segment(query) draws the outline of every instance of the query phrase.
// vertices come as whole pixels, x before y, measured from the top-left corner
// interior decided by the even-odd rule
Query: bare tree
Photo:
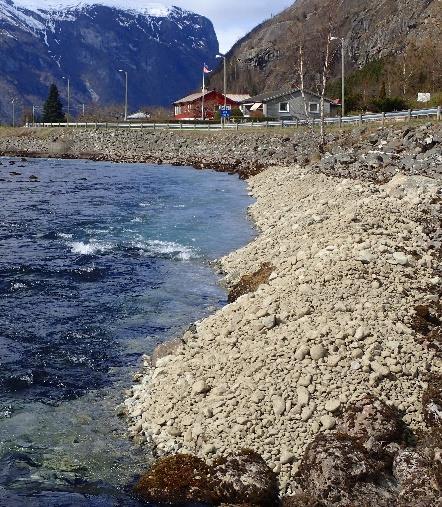
[[[122,120],[123,118],[124,105],[116,104],[105,105],[94,103],[95,104],[88,105],[84,116],[82,116],[82,121],[89,122],[113,122]]]
[[[325,55],[323,63],[322,76],[322,84],[320,92],[320,124],[321,146],[322,148],[325,144],[325,107],[324,109],[326,89],[329,76],[330,68],[330,49],[332,38],[332,29],[330,24],[326,40],[326,44]]]
[[[333,36],[336,29],[336,24],[332,17],[336,12],[342,0],[331,0],[327,5],[321,8],[317,15],[328,17],[328,24],[323,30],[312,35],[307,38],[303,32],[302,28],[302,24],[297,18],[294,22],[291,33],[296,35],[298,40],[297,45],[297,54],[298,54],[296,70],[300,90],[304,105],[305,116],[310,128],[314,129],[314,119],[309,110],[307,97],[308,95],[307,86],[312,87],[314,92],[317,93],[320,99],[319,109],[320,117],[320,131],[321,139],[320,143],[321,147],[325,144],[325,106],[327,85],[330,77],[331,67],[332,62],[336,55],[339,48],[332,50],[332,46]],[[310,50],[307,57],[306,49],[307,45],[310,49],[314,47],[315,51]]]
[[[306,78],[305,69],[305,56],[304,43],[302,40],[299,44],[298,55],[298,62],[297,71],[299,78],[299,86],[304,106],[305,115],[308,127],[313,131],[314,125],[314,119],[310,115],[308,108],[306,93],[305,82]]]

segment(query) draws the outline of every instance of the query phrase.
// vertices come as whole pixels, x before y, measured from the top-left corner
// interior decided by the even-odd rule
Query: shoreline
[[[240,170],[236,164],[224,164],[208,163],[202,160],[191,159],[166,161],[152,158],[142,159],[138,158],[135,160],[130,158],[108,156],[89,153],[81,153],[77,154],[61,153],[22,151],[0,151],[0,157],[11,158],[28,158],[49,159],[72,160],[88,160],[94,162],[109,162],[119,164],[136,164],[169,165],[177,167],[190,167],[196,170],[203,170],[207,169],[219,172],[226,172],[232,175],[238,175],[240,179],[245,179],[262,171],[265,167],[258,167],[253,175],[249,172],[245,173]]]
[[[420,294],[418,286],[425,284],[427,291],[439,282],[427,264],[414,262],[411,252],[417,249],[422,257],[427,251],[421,234],[412,235],[419,222],[409,222],[406,230],[410,236],[402,248],[392,240],[383,242],[380,255],[371,251],[370,240],[360,236],[353,251],[353,237],[325,236],[332,219],[309,212],[312,192],[319,192],[325,197],[337,186],[343,202],[348,195],[359,205],[367,199],[374,208],[380,203],[392,211],[399,205],[403,213],[409,214],[416,204],[429,203],[434,197],[439,183],[414,177],[393,180],[379,192],[378,186],[359,183],[355,192],[352,183],[311,175],[299,168],[272,168],[250,180],[258,203],[251,208],[261,234],[249,245],[220,259],[229,287],[265,262],[272,260],[275,267],[269,281],[255,292],[244,295],[212,316],[195,323],[195,331],[184,334],[179,348],[156,360],[156,367],[144,372],[144,377],[126,402],[126,408],[133,422],[132,435],[143,433],[153,442],[159,455],[181,452],[195,453],[203,459],[227,454],[244,446],[261,454],[272,470],[280,476],[281,493],[294,494],[290,484],[306,446],[318,433],[333,431],[344,408],[371,393],[405,414],[404,421],[415,431],[423,429],[422,411],[417,407],[425,388],[426,374],[442,375],[442,364],[433,351],[418,344],[411,320],[414,306],[431,303],[433,296]],[[281,252],[272,251],[270,259],[265,253],[270,231],[279,225],[261,218],[275,211],[275,201],[265,196],[271,179],[278,179],[277,174],[283,172],[283,180],[307,181],[302,193],[309,206],[307,223],[286,240]],[[363,298],[352,296],[343,302],[333,296],[343,288],[334,281],[341,278],[344,283],[351,281],[360,290],[364,284]],[[323,232],[314,234],[315,241],[300,246],[298,233],[316,228]],[[359,229],[354,202],[346,207],[346,218]],[[282,357],[281,371],[272,367],[260,352],[267,349],[273,362]],[[269,445],[266,420],[278,428]],[[408,276],[414,272],[419,284],[407,283]],[[379,266],[376,255],[383,256],[385,265]],[[322,275],[320,279],[311,278],[315,269]],[[330,301],[326,301],[321,293],[325,290]],[[292,269],[297,273],[297,283],[292,276]],[[263,209],[262,200],[267,200],[267,209]],[[382,308],[387,304],[392,309],[388,312]],[[289,382],[284,380],[293,372]],[[346,266],[343,272],[340,263]]]
[[[305,478],[305,460],[320,441],[348,431],[348,415],[367,406],[384,414],[382,423],[408,429],[402,431],[421,435],[430,429],[425,401],[433,379],[442,379],[442,363],[437,342],[421,337],[416,325],[423,307],[429,316],[439,312],[437,304],[441,281],[438,275],[438,240],[439,232],[441,180],[397,174],[382,184],[325,175],[299,166],[269,168],[248,180],[257,203],[250,208],[260,235],[249,245],[220,259],[226,285],[231,289],[253,276],[265,265],[272,265],[274,271],[253,291],[245,293],[213,315],[194,324],[194,328],[156,358],[154,367],[147,367],[126,402],[132,436],[144,435],[159,457],[185,453],[196,456],[213,466],[244,448],[258,454],[278,478],[280,495],[290,498],[315,494],[311,477]],[[388,491],[388,501],[409,488],[417,488],[416,482],[400,482],[392,471],[392,479],[398,483]],[[397,443],[391,459],[405,459]],[[387,442],[379,443],[375,452],[387,452]],[[411,453],[403,433],[397,441]],[[372,497],[386,494],[380,485]],[[286,189],[291,178],[298,190]],[[356,228],[345,238],[346,227]],[[365,445],[373,452],[372,442]]]

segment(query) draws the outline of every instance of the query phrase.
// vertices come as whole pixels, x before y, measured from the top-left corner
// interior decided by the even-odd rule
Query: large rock
[[[433,463],[420,453],[412,449],[405,449],[397,454],[394,461],[393,468],[394,477],[400,482],[400,488],[397,507],[439,507],[442,503],[442,482]]]
[[[261,457],[256,453],[252,451],[242,451],[240,454],[217,460],[214,464],[212,469],[213,479],[216,485],[216,492],[219,499],[224,503],[259,506],[267,506],[272,507],[278,504],[278,486],[276,476]]]
[[[252,451],[243,451],[238,454],[219,459],[211,466],[195,456],[180,454],[160,459],[153,466],[139,481],[135,488],[135,492],[138,498],[145,502],[157,504],[176,505],[201,503],[209,505],[224,505],[228,504],[272,507],[278,504],[278,485],[276,476],[259,455]]]
[[[399,413],[396,409],[390,407],[380,400],[368,395],[360,400],[350,405],[345,412],[338,424],[337,429],[339,432],[347,434],[356,439],[369,450],[379,450],[385,447],[386,444],[393,442],[400,442],[402,438],[404,427],[402,420]]]
[[[146,502],[161,503],[172,505],[184,502],[199,502],[212,504],[216,499],[213,482],[211,478],[210,467],[202,460],[194,456],[188,455],[176,455],[161,459],[153,465],[149,472],[142,476],[135,487],[135,492],[138,498]]]
[[[302,494],[297,494],[292,496],[288,496],[282,499],[282,507],[326,507],[325,504],[316,499],[310,496],[300,493]]]
[[[387,474],[388,464],[371,455],[358,439],[347,435],[339,434],[319,434],[313,442],[308,445],[300,464],[297,481],[304,493],[328,506],[345,507],[355,506],[374,507],[390,506],[396,489]]]
[[[442,378],[436,377],[430,381],[428,386],[424,393],[422,398],[423,414],[424,420],[428,427],[433,427],[442,429]]]

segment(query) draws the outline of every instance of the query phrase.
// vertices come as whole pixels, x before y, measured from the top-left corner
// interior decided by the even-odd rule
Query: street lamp
[[[35,112],[38,106],[34,105],[32,105],[32,123],[34,127],[35,125],[35,119],[36,117]]]
[[[342,84],[341,113],[341,117],[345,116],[345,55],[344,42],[344,38],[335,37],[331,37],[330,40],[332,41],[336,40],[340,40],[341,42],[341,78]]]
[[[15,99],[14,97],[11,101],[12,107],[12,126],[15,127]]]
[[[125,106],[124,117],[124,121],[127,121],[128,111],[128,75],[127,71],[123,70],[124,69],[119,69],[118,72],[121,72],[125,74]]]
[[[67,80],[67,123],[69,123],[70,115],[70,77],[67,77],[63,76],[62,79]]]
[[[330,39],[331,41],[340,40],[341,42],[341,82],[342,88],[341,95],[342,93],[341,100],[341,116],[343,117],[345,114],[345,55],[344,42],[344,38],[336,37],[331,37]]]
[[[227,105],[227,95],[226,97],[227,89],[227,81],[226,62],[226,55],[220,53],[216,55],[216,58],[221,58],[223,59],[224,67],[224,111],[226,111]],[[223,117],[223,122],[225,121],[225,117]]]

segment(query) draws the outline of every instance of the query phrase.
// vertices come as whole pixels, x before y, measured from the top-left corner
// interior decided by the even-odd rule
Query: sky
[[[295,0],[182,0],[174,0],[172,4],[199,13],[209,18],[214,23],[220,44],[220,50],[225,53],[232,47],[234,43],[261,22],[273,15],[277,14],[287,7],[293,4]]]
[[[294,2],[294,0],[163,0],[159,2],[152,2],[148,0],[14,0],[15,4],[33,9],[65,5],[71,6],[81,3],[101,3],[113,5],[125,8],[140,8],[153,6],[158,7],[162,5],[169,6],[174,5],[208,17],[213,22],[220,44],[220,52],[227,52],[239,38],[243,36],[261,22],[280,12]]]

